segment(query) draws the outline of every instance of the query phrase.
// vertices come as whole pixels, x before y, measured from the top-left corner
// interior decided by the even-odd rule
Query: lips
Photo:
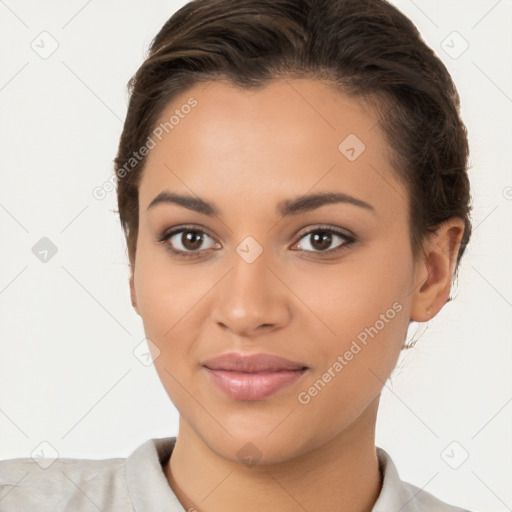
[[[206,361],[202,365],[213,370],[220,370],[246,372],[254,373],[263,372],[267,372],[283,370],[298,370],[307,368],[307,366],[301,363],[291,361],[280,357],[267,354],[258,354],[246,355],[232,353],[221,355]]]
[[[307,371],[308,367],[304,364],[268,354],[258,354],[246,355],[231,353],[221,355],[202,363],[212,382],[225,394],[232,398],[252,401],[261,400],[279,391],[295,382]]]

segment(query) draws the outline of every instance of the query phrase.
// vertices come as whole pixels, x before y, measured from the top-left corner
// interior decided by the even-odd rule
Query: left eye
[[[302,236],[300,240],[307,240],[309,237],[309,241],[305,242],[300,242],[294,246],[300,249],[310,252],[318,252],[322,253],[333,252],[344,247],[349,245],[356,240],[352,237],[336,230],[324,228],[320,228],[311,231]],[[334,247],[332,246],[337,240],[339,241]]]

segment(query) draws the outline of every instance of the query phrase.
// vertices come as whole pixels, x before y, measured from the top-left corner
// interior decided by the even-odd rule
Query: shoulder
[[[0,511],[5,512],[21,512],[26,511],[37,512],[61,510],[88,511],[108,510],[113,511],[121,510],[126,511],[133,510],[127,490],[125,474],[125,458],[99,460],[62,458],[54,460],[44,459],[19,458],[0,461]]]
[[[403,481],[402,484],[409,497],[411,505],[409,508],[405,507],[404,511],[432,512],[471,512],[465,509],[455,506],[442,501],[433,495],[422,489],[412,484]]]
[[[126,458],[115,458],[99,460],[62,458],[54,459],[43,459],[19,458],[0,461],[0,512],[53,512],[66,510],[77,512],[127,512],[153,510],[164,510],[168,512],[183,512],[181,505],[169,485],[163,471],[163,466],[168,460],[175,444],[175,437],[149,439],[139,446]]]
[[[426,491],[412,484],[402,481],[399,476],[397,469],[388,453],[381,448],[377,448],[378,457],[383,476],[383,483],[380,495],[371,512],[387,512],[390,510],[399,510],[402,512],[471,512],[469,511],[449,504],[442,501]]]

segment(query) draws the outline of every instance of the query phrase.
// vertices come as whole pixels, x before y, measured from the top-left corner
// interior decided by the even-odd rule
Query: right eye
[[[163,233],[159,238],[158,241],[164,244],[166,248],[172,253],[178,256],[184,257],[197,256],[202,252],[220,248],[220,244],[217,242],[204,231],[198,228],[186,227],[181,227]]]

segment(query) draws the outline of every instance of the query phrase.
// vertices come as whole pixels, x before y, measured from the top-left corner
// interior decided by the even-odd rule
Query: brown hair
[[[384,0],[193,0],[177,11],[165,24],[152,42],[146,59],[128,84],[131,96],[115,162],[119,216],[126,238],[131,268],[134,269],[138,226],[138,189],[146,157],[133,161],[132,154],[145,145],[161,112],[174,97],[201,81],[225,80],[244,88],[261,87],[270,81],[281,78],[314,78],[327,81],[344,93],[370,101],[380,113],[380,125],[391,149],[393,167],[409,192],[411,248],[414,256],[418,255],[426,235],[435,231],[437,225],[452,217],[461,217],[466,224],[457,259],[457,269],[471,234],[469,181],[467,173],[468,146],[466,129],[459,115],[459,97],[454,84],[444,64],[424,42],[414,24],[397,9]]]

